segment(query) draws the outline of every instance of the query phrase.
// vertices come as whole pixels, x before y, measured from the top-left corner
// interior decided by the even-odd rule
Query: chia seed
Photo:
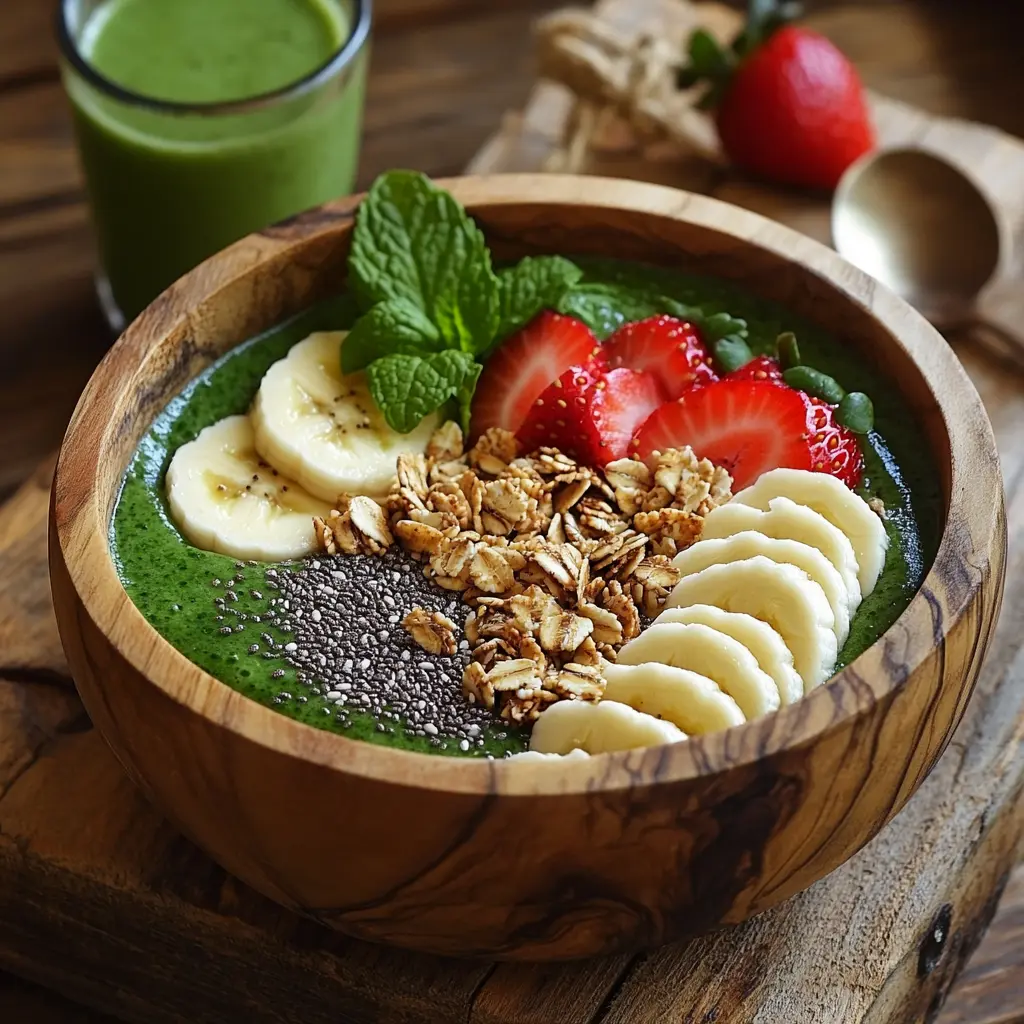
[[[279,573],[269,569],[265,576],[278,584],[280,599],[271,599],[263,622],[290,637],[282,647],[266,632],[260,637],[275,653],[264,652],[263,657],[278,657],[297,670],[296,678],[311,691],[314,679],[342,730],[352,725],[341,705],[373,714],[377,732],[399,731],[408,737],[425,737],[432,746],[456,746],[464,752],[482,743],[483,728],[494,721],[491,711],[470,703],[461,694],[461,676],[470,659],[469,643],[461,643],[455,655],[429,658],[404,629],[381,630],[382,622],[394,626],[415,607],[440,612],[457,623],[464,622],[468,610],[458,594],[442,590],[417,571],[405,553],[394,549],[381,556],[336,556],[311,560],[296,572]],[[384,725],[383,718],[395,723],[395,729]]]

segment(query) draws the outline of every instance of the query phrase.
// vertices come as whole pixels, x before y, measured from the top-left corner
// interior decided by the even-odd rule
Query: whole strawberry
[[[692,34],[689,45],[689,64],[679,72],[679,86],[686,88],[705,80],[711,84],[699,105],[714,112],[717,129],[724,150],[733,163],[752,174],[783,184],[832,190],[844,172],[858,158],[875,147],[875,138],[860,78],[851,63],[829,40],[815,32],[787,23],[796,13],[795,5],[771,0],[751,0],[747,25],[726,50],[703,29]]]

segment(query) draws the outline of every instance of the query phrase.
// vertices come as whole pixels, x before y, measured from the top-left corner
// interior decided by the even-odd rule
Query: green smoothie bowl
[[[60,632],[83,702],[129,774],[170,819],[230,872],[277,902],[356,937],[442,954],[524,960],[567,959],[639,949],[741,921],[805,888],[859,850],[906,803],[944,749],[968,702],[1000,604],[1005,560],[1004,500],[992,433],[978,396],[944,341],[916,312],[825,248],[775,223],[719,202],[666,188],[590,177],[514,175],[432,182],[411,172],[389,172],[365,195],[336,200],[242,239],[174,283],[129,326],[86,387],[64,442],[53,487],[50,574]]]

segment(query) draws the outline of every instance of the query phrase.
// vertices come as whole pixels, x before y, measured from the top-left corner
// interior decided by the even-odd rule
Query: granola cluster
[[[603,692],[602,659],[613,661],[620,646],[640,633],[641,615],[655,617],[680,576],[670,559],[699,538],[703,515],[731,497],[731,476],[686,448],[656,453],[651,465],[630,457],[612,462],[601,472],[579,464],[559,450],[547,447],[521,457],[513,433],[497,428],[489,430],[466,452],[459,425],[450,421],[436,431],[425,454],[398,457],[396,486],[383,506],[365,497],[343,497],[328,518],[314,521],[319,544],[327,552],[378,554],[396,542],[423,565],[423,573],[444,589],[460,592],[470,609],[464,631],[473,653],[462,684],[468,699],[494,709],[512,723],[533,721],[549,704],[561,699],[599,700]],[[404,626],[426,651],[454,651],[454,624],[419,609],[407,616]]]

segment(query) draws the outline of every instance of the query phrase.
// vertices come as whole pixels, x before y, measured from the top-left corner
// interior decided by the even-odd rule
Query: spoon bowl
[[[832,226],[834,245],[841,255],[911,302],[932,319],[952,320],[969,310],[999,267],[1001,247],[1000,228],[993,209],[978,187],[949,163],[922,150],[904,149],[873,154],[857,163],[845,174],[835,197]]]
[[[837,188],[832,211],[832,242],[840,254],[912,304],[940,328],[981,327],[981,336],[1019,364],[1024,365],[1024,341],[1018,282],[1008,275],[1009,234],[996,207],[970,175],[942,157],[922,149],[894,149],[868,154],[849,168]]]

